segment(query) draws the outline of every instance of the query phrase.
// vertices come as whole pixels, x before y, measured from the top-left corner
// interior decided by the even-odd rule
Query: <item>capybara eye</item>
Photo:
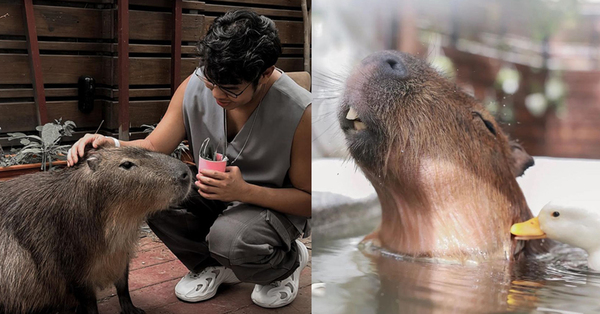
[[[555,217],[559,217],[560,215],[560,213],[556,211],[552,213],[552,216]]]
[[[487,129],[495,136],[497,135],[497,133],[495,128],[493,124],[489,121],[483,118],[483,117],[480,112],[473,111],[472,113],[473,117],[477,117],[481,119],[484,123]]]
[[[135,165],[135,164],[129,161],[125,161],[123,162],[118,166],[126,170],[128,170],[137,165]]]

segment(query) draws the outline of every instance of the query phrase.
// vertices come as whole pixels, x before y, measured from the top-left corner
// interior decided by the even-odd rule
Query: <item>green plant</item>
[[[213,148],[213,147],[210,143],[210,138],[206,138],[202,143],[199,151],[200,155],[199,157],[210,161],[217,161],[217,150]]]
[[[188,155],[189,147],[182,141],[171,154],[171,156],[177,159],[181,159],[182,155],[184,154]],[[146,127],[145,128],[143,132],[146,133],[151,133],[156,127],[156,125],[149,125],[143,124],[142,127]]]
[[[11,156],[7,155],[2,146],[0,144],[0,167],[8,167],[13,165],[17,163],[16,162],[15,159]],[[1,131],[1,127],[0,129]]]
[[[59,145],[63,136],[72,136],[72,132],[76,125],[73,121],[65,121],[63,125],[62,118],[52,123],[48,123],[42,126],[35,127],[40,132],[40,136],[33,135],[29,135],[22,133],[8,133],[10,140],[19,140],[24,147],[16,152],[13,158],[18,165],[25,161],[40,160],[42,164],[40,170],[47,171],[47,162],[52,170],[52,160],[65,159],[70,145]]]

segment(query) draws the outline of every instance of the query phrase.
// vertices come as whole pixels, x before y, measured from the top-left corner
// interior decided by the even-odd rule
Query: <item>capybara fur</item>
[[[0,183],[0,313],[22,314],[29,313],[45,313],[62,309],[71,306],[77,306],[77,313],[98,313],[95,289],[115,284],[123,313],[145,313],[132,304],[128,289],[128,266],[134,247],[137,242],[139,227],[148,213],[167,208],[185,197],[190,190],[193,176],[186,165],[171,157],[137,148],[91,150],[76,166],[55,171],[26,175]]]
[[[533,160],[521,146],[507,137],[492,115],[477,101],[441,75],[424,61],[408,54],[394,51],[383,51],[371,55],[364,59],[347,80],[339,113],[339,121],[345,134],[350,153],[375,188],[382,206],[382,222],[379,228],[365,239],[387,250],[415,257],[427,257],[463,260],[511,259],[523,252],[543,251],[544,244],[539,241],[528,243],[524,250],[523,245],[512,238],[509,230],[512,224],[526,220],[532,216],[516,178],[533,164]]]

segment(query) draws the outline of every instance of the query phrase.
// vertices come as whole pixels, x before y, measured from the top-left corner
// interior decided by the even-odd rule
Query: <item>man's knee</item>
[[[275,232],[265,227],[263,221],[254,221],[254,223],[245,225],[237,225],[226,219],[217,219],[210,231],[207,238],[211,255],[225,266],[237,266],[250,263],[255,264],[270,263],[275,251],[281,249],[282,245],[278,243],[282,241]]]

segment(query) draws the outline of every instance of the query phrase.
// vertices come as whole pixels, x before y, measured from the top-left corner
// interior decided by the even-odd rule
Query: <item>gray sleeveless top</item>
[[[281,77],[273,83],[260,104],[254,111],[232,141],[227,144],[226,155],[231,163],[237,156],[237,160],[232,165],[240,168],[244,180],[252,184],[273,188],[288,188],[292,187],[288,174],[290,166],[292,141],[299,122],[306,108],[312,101],[312,94],[298,85],[283,72]],[[214,145],[219,144],[219,152],[223,152],[223,144],[226,139],[224,124],[224,109],[218,105],[212,93],[196,75],[191,75],[184,94],[183,105],[183,115],[188,141],[196,163],[198,163],[200,145],[206,138],[210,138],[210,142]],[[300,232],[308,233],[309,229],[306,218],[288,214],[287,216]],[[238,156],[244,145],[242,153]]]

